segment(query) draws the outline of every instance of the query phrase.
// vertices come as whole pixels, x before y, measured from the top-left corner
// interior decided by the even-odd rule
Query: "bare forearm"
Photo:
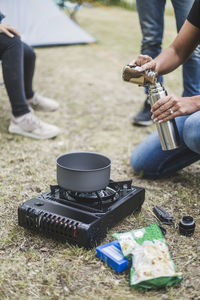
[[[195,95],[197,96],[191,96],[190,99],[193,104],[194,110],[195,111],[196,111],[200,110],[200,95]]]
[[[165,74],[169,73],[175,69],[179,66],[184,62],[184,58],[180,57],[176,51],[171,45],[170,47],[166,49],[157,57],[156,57],[154,61],[156,62],[156,67],[155,71],[162,75]]]
[[[176,38],[171,45],[171,46],[164,50],[159,56],[155,58],[156,67],[156,71],[160,74],[164,74],[168,73],[172,71],[185,62],[199,43],[199,38],[200,30],[191,24],[186,20],[186,21],[183,26]]]

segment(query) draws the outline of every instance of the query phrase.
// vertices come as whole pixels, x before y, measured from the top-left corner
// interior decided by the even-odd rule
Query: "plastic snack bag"
[[[156,223],[144,228],[124,233],[116,233],[113,235],[119,242],[124,256],[128,257],[132,256],[132,265],[130,275],[130,285],[135,289],[154,289],[164,287],[168,287],[178,283],[182,280],[181,273],[177,273],[173,262],[169,253],[168,247],[166,243],[163,235],[157,223]]]

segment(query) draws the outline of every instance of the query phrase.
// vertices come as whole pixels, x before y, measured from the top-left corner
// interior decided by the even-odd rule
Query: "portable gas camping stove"
[[[24,227],[57,239],[69,242],[71,244],[76,244],[81,247],[90,248],[99,244],[106,235],[108,229],[112,227],[125,217],[129,215],[134,211],[139,211],[144,201],[145,191],[143,188],[132,186],[132,180],[116,182],[110,180],[109,185],[104,189],[100,191],[87,193],[75,192],[65,190],[57,185],[51,186],[49,191],[27,201],[18,207],[18,219],[19,225]]]

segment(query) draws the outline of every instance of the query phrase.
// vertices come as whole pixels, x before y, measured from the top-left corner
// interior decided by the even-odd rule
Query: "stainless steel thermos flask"
[[[140,86],[144,86],[148,87],[151,106],[152,107],[155,103],[157,101],[161,98],[166,96],[167,92],[161,84],[157,82],[157,73],[153,71],[149,70],[142,72],[139,71],[140,67],[138,66],[132,66],[128,65],[124,67],[122,76],[124,81],[132,82]],[[159,136],[161,144],[162,150],[172,150],[178,148],[180,145],[180,140],[175,120],[174,119],[163,123],[156,123],[157,129]]]
[[[172,150],[178,148],[180,145],[180,140],[175,120],[173,119],[171,120],[166,122],[160,123],[156,123],[157,130],[159,135],[162,150]],[[156,84],[150,84],[148,85],[149,91],[149,97],[151,105],[152,106],[161,98],[165,97],[167,94],[166,90],[164,88],[161,84],[157,82]]]

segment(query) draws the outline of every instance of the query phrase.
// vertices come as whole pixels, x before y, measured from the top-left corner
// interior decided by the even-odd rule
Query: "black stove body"
[[[106,235],[107,231],[121,220],[135,211],[139,211],[144,201],[145,191],[143,188],[132,186],[132,181],[125,181],[115,182],[110,180],[109,185],[103,190],[97,192],[87,193],[82,193],[67,191],[57,186],[51,186],[49,191],[27,201],[18,207],[18,219],[19,225],[24,227],[46,235],[50,237],[83,247],[87,248],[91,248],[99,244]]]

